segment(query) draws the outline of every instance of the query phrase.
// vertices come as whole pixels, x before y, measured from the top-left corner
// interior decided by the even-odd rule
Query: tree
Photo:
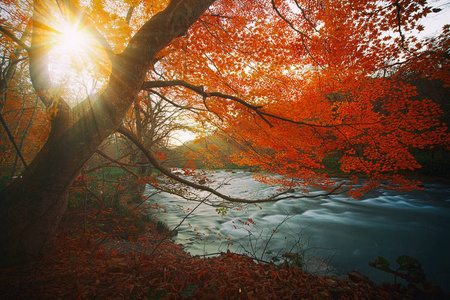
[[[27,59],[22,48],[18,48],[10,39],[2,40],[2,52],[0,80],[0,118],[2,122],[2,126],[7,133],[0,141],[2,156],[0,160],[2,179],[1,186],[20,173],[27,164],[37,152],[36,150],[40,148],[45,140],[48,133],[44,128],[48,128],[44,112],[45,108],[38,102],[38,99],[31,87],[27,84],[23,84],[28,72],[26,61]],[[22,28],[18,25],[17,30],[22,33],[21,42],[29,38],[29,26]],[[38,123],[41,127],[39,131],[34,130]],[[29,134],[34,137],[29,139]]]
[[[151,148],[158,151],[166,151],[170,145],[171,138],[175,131],[182,130],[186,127],[178,121],[182,118],[182,109],[175,107],[165,101],[166,96],[158,93],[154,96],[148,92],[144,92],[139,97],[135,104],[131,116],[125,120],[125,126],[136,133],[140,140],[147,148]],[[142,164],[138,172],[143,175],[152,173],[152,169],[144,165],[148,163],[144,155],[139,150],[132,158],[133,162]],[[130,145],[138,151],[134,144]]]
[[[43,147],[21,175],[0,192],[1,266],[16,264],[40,255],[56,227],[66,207],[68,190],[83,166],[106,138],[117,131],[135,143],[154,167],[173,180],[213,194],[227,201],[249,202],[278,200],[285,196],[287,190],[266,199],[234,199],[218,192],[205,185],[181,178],[164,168],[138,136],[121,124],[142,90],[150,91],[172,106],[186,110],[195,121],[220,130],[245,145],[245,151],[234,162],[259,165],[263,170],[284,174],[287,188],[304,189],[307,184],[320,186],[328,193],[345,191],[339,184],[331,182],[319,171],[324,158],[339,151],[343,154],[341,160],[343,171],[365,173],[373,179],[367,187],[374,187],[382,180],[391,178],[394,187],[410,188],[416,184],[399,176],[398,171],[419,167],[408,151],[410,147],[423,147],[446,142],[446,129],[438,120],[440,110],[432,101],[411,101],[415,89],[397,78],[395,67],[415,72],[428,61],[439,62],[434,68],[428,68],[422,75],[448,81],[448,28],[429,51],[424,48],[424,43],[408,33],[421,29],[417,21],[432,11],[423,1],[395,1],[389,4],[370,0],[352,1],[322,1],[182,0],[137,2],[127,1],[120,5],[112,1],[90,1],[81,10],[78,3],[67,1],[36,0],[33,4],[31,43],[16,38],[18,24],[28,23],[27,19],[18,21],[12,13],[10,19],[3,20],[0,29],[4,38],[9,38],[26,51],[29,61],[30,79],[37,94],[47,110],[52,129]],[[74,91],[71,84],[55,84],[50,69],[55,69],[52,55],[53,45],[61,35],[61,20],[77,26],[90,34],[98,51],[95,67],[82,67],[96,74],[100,87],[96,92],[88,92],[84,100],[72,107],[68,95]],[[4,5],[14,12],[16,1]]]
[[[44,146],[22,175],[1,192],[1,227],[4,234],[1,239],[3,264],[15,264],[27,257],[39,255],[58,223],[66,207],[68,189],[83,165],[95,151],[102,141],[117,129],[140,90],[149,67],[155,62],[156,55],[175,38],[184,34],[187,30],[214,1],[172,1],[168,7],[145,23],[129,42],[127,47],[122,53],[114,55],[110,52],[112,67],[109,84],[90,106],[90,99],[72,109],[52,88],[46,63],[48,52],[45,12],[52,11],[55,7],[45,7],[48,3],[38,1],[34,4],[32,46],[27,48],[30,62],[30,77],[37,92],[45,106],[55,112],[51,121],[52,129],[49,137]],[[75,7],[66,1],[66,9],[75,14]]]

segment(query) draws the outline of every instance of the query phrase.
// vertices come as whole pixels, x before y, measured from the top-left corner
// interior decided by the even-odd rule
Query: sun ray
[[[47,21],[51,29],[51,33],[47,42],[51,49],[48,56],[49,62],[49,71],[52,82],[57,85],[64,95],[70,106],[74,106],[88,96],[98,91],[107,82],[107,78],[110,71],[110,63],[105,51],[100,44],[89,31],[89,27],[85,25],[81,19],[81,15],[74,16],[66,11],[62,12],[55,8],[55,13]]]
[[[82,29],[75,25],[67,24],[62,24],[58,38],[55,47],[57,50],[70,55],[79,55],[86,51],[89,51],[88,47],[92,44],[91,37]]]

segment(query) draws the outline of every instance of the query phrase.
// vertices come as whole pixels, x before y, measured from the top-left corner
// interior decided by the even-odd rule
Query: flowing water
[[[283,262],[282,253],[299,253],[305,267],[309,272],[322,274],[328,272],[340,275],[352,270],[357,270],[375,282],[393,281],[393,275],[369,267],[368,262],[381,255],[395,267],[395,259],[399,256],[405,254],[418,259],[426,273],[428,279],[446,290],[450,290],[450,184],[426,183],[422,191],[396,192],[382,189],[374,190],[357,200],[351,199],[346,194],[307,199],[289,199],[257,206],[253,205],[244,206],[240,211],[231,210],[224,216],[220,216],[214,207],[201,205],[179,227],[175,242],[182,243],[187,251],[194,255],[211,254],[228,250],[249,254],[265,261]],[[264,198],[274,193],[276,187],[263,185],[252,178],[252,173],[240,171],[236,172],[217,171],[210,174],[209,178],[218,183],[228,182],[219,188],[222,193],[241,198]],[[197,203],[187,201],[167,193],[152,195],[148,201],[162,206],[168,212],[157,216],[173,229]],[[154,192],[149,186],[146,191],[147,196]],[[249,217],[255,224],[248,222]]]

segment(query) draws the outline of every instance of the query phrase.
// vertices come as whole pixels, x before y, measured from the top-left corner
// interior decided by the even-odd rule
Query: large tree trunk
[[[184,34],[188,29],[215,0],[172,0],[167,9],[152,18],[133,37],[123,53],[113,58],[113,67],[108,86],[91,107],[89,100],[79,107],[68,112],[66,107],[61,107],[59,114],[52,123],[52,131],[45,145],[22,175],[0,192],[0,267],[16,265],[33,259],[42,254],[48,241],[54,232],[67,206],[69,188],[85,163],[94,153],[102,141],[117,129],[130,106],[136,98],[145,79],[145,75],[159,51],[175,38]],[[49,85],[41,75],[43,66],[42,61],[35,60],[46,56],[38,50],[30,55],[30,68],[34,87],[42,94],[42,90],[48,94]],[[50,106],[51,99],[45,98],[43,102],[47,101]],[[35,64],[34,71],[31,64]]]
[[[1,231],[0,246],[0,261],[2,266],[15,264],[32,259],[41,254],[47,242],[54,232],[60,220],[68,202],[68,192],[70,187],[83,165],[95,151],[104,138],[108,136],[115,127],[106,117],[95,117],[93,113],[89,113],[72,126],[56,140],[47,142],[31,164],[21,176],[0,192],[0,225]],[[104,116],[97,105],[93,110],[96,116]]]

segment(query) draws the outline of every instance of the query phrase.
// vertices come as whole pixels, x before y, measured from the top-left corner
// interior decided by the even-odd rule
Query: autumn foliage
[[[292,189],[307,196],[309,187],[320,187],[327,194],[347,192],[357,198],[370,189],[378,187],[408,190],[419,187],[419,183],[407,175],[421,166],[413,155],[414,150],[428,150],[438,147],[448,152],[449,138],[447,126],[442,120],[443,109],[432,99],[420,97],[412,81],[419,78],[439,82],[447,89],[449,85],[449,25],[445,26],[439,35],[423,38],[417,36],[425,28],[419,22],[433,11],[426,1],[249,0],[73,1],[36,0],[30,2],[2,1],[0,19],[1,61],[0,110],[3,130],[0,140],[3,184],[0,195],[0,231],[5,234],[0,237],[0,265],[25,261],[41,255],[67,207],[70,189],[82,171],[114,165],[124,170],[138,182],[159,185],[149,170],[155,170],[169,178],[169,189],[183,191],[181,185],[208,192],[226,202],[242,202],[275,201],[280,198],[254,199],[231,198],[212,189],[190,161],[183,169],[191,179],[173,174],[171,158],[165,152],[171,145],[173,131],[190,129],[202,137],[217,134],[231,141],[239,152],[221,153],[220,147],[205,146],[203,153],[191,154],[214,162],[218,156],[235,165],[257,167],[256,179],[271,184],[281,184],[280,195]],[[330,159],[336,160],[341,172],[351,180],[340,183],[327,172],[326,163]],[[108,197],[86,185],[84,189],[102,203]],[[189,276],[182,280],[198,286],[201,277]],[[245,277],[250,267],[244,258],[240,275]],[[180,292],[188,288],[177,284],[167,290]],[[361,188],[354,188],[359,178],[367,178]],[[113,151],[104,151],[112,140],[117,148]],[[225,284],[218,282],[216,291],[223,291]],[[167,283],[167,271],[163,270],[163,284]],[[136,286],[129,285],[127,293],[132,293]],[[103,166],[95,162],[109,160]],[[95,258],[94,250],[86,249]],[[171,279],[176,283],[180,274]]]
[[[417,99],[416,88],[407,81],[412,76],[441,80],[448,86],[448,25],[440,36],[418,39],[417,34],[425,29],[418,21],[432,12],[424,1],[381,3],[369,1],[307,1],[240,1],[218,1],[191,27],[186,35],[174,40],[158,54],[154,72],[147,73],[147,80],[166,82],[142,87],[150,93],[186,109],[185,115],[209,128],[216,128],[242,146],[242,154],[231,158],[235,164],[256,165],[262,170],[285,175],[298,186],[313,184],[320,185],[323,181],[323,160],[331,156],[339,156],[342,172],[371,178],[370,187],[378,186],[382,180],[392,180],[390,187],[411,189],[417,184],[400,177],[401,171],[421,168],[409,151],[414,148],[427,149],[448,143],[447,127],[438,120],[443,111],[430,99]],[[159,12],[167,5],[167,1],[154,1],[137,6],[133,1],[119,6],[110,2],[95,1],[84,7],[84,14],[90,18],[98,31],[94,35],[88,28],[82,29],[94,36],[101,34],[114,53],[120,53],[136,31],[146,19]],[[102,90],[111,67],[107,59],[109,48],[102,51],[88,49],[87,63],[76,74],[86,81],[88,74],[98,73],[96,90]],[[141,95],[135,103],[134,118],[143,117],[149,102]],[[30,16],[20,11],[14,17],[3,21],[5,25],[12,26],[13,22],[26,21]],[[7,116],[14,113],[21,101],[9,100],[4,105]],[[5,50],[13,60],[14,45],[8,37],[2,36],[5,41]],[[77,22],[67,9],[61,11],[67,22]],[[24,120],[31,130],[42,127]],[[11,87],[8,99],[17,99]],[[70,88],[65,87],[64,93],[74,93]],[[29,108],[25,115],[29,118],[33,111]],[[23,132],[28,130],[17,128],[15,132]],[[364,191],[354,191],[355,197]],[[56,39],[55,33],[46,38]],[[56,19],[49,22],[56,27]],[[132,130],[139,130],[130,123]],[[45,134],[31,135],[36,138]]]
[[[310,275],[293,266],[278,267],[272,264],[262,264],[254,262],[252,258],[228,252],[209,258],[192,257],[182,251],[182,247],[166,240],[155,249],[164,236],[156,231],[155,224],[147,223],[147,233],[130,240],[103,240],[102,244],[92,243],[98,236],[87,233],[73,223],[77,216],[72,213],[67,216],[52,243],[52,250],[39,262],[25,266],[0,270],[0,299],[56,298],[73,299],[97,298],[102,299],[122,299],[126,298],[141,299],[225,299],[229,298],[260,299],[300,298],[313,299],[347,299],[357,297],[372,299],[401,299],[406,294],[406,290],[398,286],[379,287],[367,282],[354,282],[345,277],[341,279]]]
[[[349,175],[371,178],[363,189],[350,191],[356,197],[386,180],[391,183],[383,187],[409,190],[417,186],[417,182],[405,179],[404,174],[421,167],[411,153],[411,149],[431,149],[439,145],[447,147],[449,140],[447,126],[439,119],[443,112],[433,100],[419,98],[415,87],[410,80],[419,77],[439,80],[448,86],[448,27],[444,28],[441,36],[420,40],[415,35],[424,29],[416,21],[431,12],[431,8],[420,2],[372,3],[368,1],[336,2],[310,1],[306,4],[292,3],[277,1],[258,2],[244,1],[237,7],[219,2],[194,25],[188,35],[175,41],[165,49],[159,62],[167,73],[167,85],[182,86],[170,92],[174,99],[183,99],[183,104],[199,110],[191,116],[199,122],[216,128],[225,136],[241,146],[242,152],[229,158],[234,164],[256,166],[262,170],[287,176],[281,183],[300,188],[313,184],[326,188],[331,183],[323,176],[324,160],[338,156],[341,170]],[[204,149],[205,158],[220,153],[209,146]],[[201,92],[176,81],[184,78],[188,83],[202,88]],[[263,181],[270,182],[266,176],[260,176]],[[205,36],[212,42],[206,45]]]

